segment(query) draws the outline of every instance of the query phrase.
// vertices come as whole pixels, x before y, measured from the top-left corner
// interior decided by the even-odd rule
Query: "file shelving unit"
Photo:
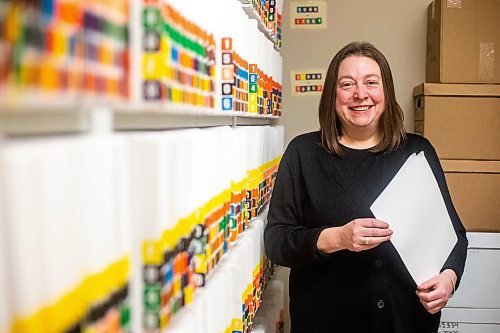
[[[7,2],[0,3],[0,20],[12,28],[0,36],[0,45],[18,67],[10,70],[8,62],[0,61],[0,183],[7,186],[0,191],[0,250],[0,289],[6,296],[0,310],[0,332],[99,332],[103,330],[145,332],[175,331],[186,320],[164,315],[165,309],[160,308],[157,326],[149,324],[144,307],[155,301],[144,287],[143,240],[132,237],[138,221],[131,209],[134,189],[130,137],[137,135],[161,135],[185,129],[223,128],[222,132],[239,128],[251,131],[253,127],[270,128],[281,113],[281,59],[277,50],[276,28],[259,21],[249,23],[244,33],[253,35],[251,41],[271,45],[250,50],[244,48],[246,36],[226,33],[223,22],[210,36],[209,26],[203,33],[215,48],[211,57],[211,89],[205,94],[214,100],[199,106],[191,96],[178,101],[174,98],[152,101],[144,97],[144,83],[148,78],[146,36],[148,31],[146,7],[167,5],[176,10],[176,22],[160,41],[186,43],[188,53],[193,45],[185,39],[204,28],[203,14],[187,6],[203,5],[201,1],[188,5],[178,1],[94,1],[82,5],[75,1],[49,1],[43,7]],[[239,256],[229,257],[216,273],[212,281],[227,281],[226,272],[233,272],[239,261],[251,252],[258,258],[263,248],[253,249],[248,244],[258,244],[264,221],[257,213],[269,199],[270,191],[283,143],[281,130],[276,130],[275,157],[256,168],[237,184],[228,176],[229,189],[223,191],[224,200],[221,221],[230,221],[236,214],[229,209],[238,207],[247,220],[255,219],[255,228],[247,224],[249,232],[241,235],[227,226],[226,242],[232,244],[241,238],[244,245],[234,247]],[[246,103],[255,103],[256,108],[237,109],[221,109],[223,95],[220,69],[223,64],[222,37],[233,40],[232,56],[246,57],[246,63],[256,65],[255,100],[242,99]],[[236,320],[214,323],[216,330],[223,326],[226,331],[248,331],[259,300],[255,290],[246,290],[253,298],[243,300],[243,312],[225,316]],[[192,318],[193,310],[210,303],[207,297],[183,292],[181,305],[187,305],[182,318]],[[250,70],[234,74],[232,90],[226,97],[234,97],[235,85],[250,89]],[[251,11],[252,1],[245,5],[235,0],[225,0],[228,5],[253,19],[264,17]],[[166,90],[192,91],[183,85],[186,78],[163,76]],[[25,284],[31,276],[26,274],[31,264],[41,279],[29,287]],[[214,218],[217,212],[208,210],[196,221],[207,223],[207,217]],[[179,246],[186,234],[179,238],[168,241],[170,245]],[[208,208],[218,207],[211,198],[206,198]],[[269,273],[263,271],[256,274],[265,282]],[[271,47],[275,53],[273,63],[267,63],[269,56]],[[40,252],[25,261],[28,250]],[[178,75],[192,75],[191,71],[178,69]],[[34,241],[26,250],[21,249],[24,241]],[[172,44],[162,44],[163,50],[173,50]],[[26,182],[34,182],[32,190],[22,179],[27,174]],[[269,150],[261,139],[259,149]],[[266,1],[267,8],[276,1]],[[34,265],[40,257],[42,266]],[[55,233],[43,232],[44,227]],[[204,284],[195,280],[198,288]],[[260,284],[250,280],[252,286]]]

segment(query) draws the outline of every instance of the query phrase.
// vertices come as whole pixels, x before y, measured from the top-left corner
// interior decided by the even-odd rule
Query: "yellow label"
[[[144,79],[149,80],[156,80],[161,78],[163,69],[162,68],[162,59],[161,54],[157,53],[145,53],[142,58],[142,71]]]
[[[197,94],[196,97],[197,97],[196,104],[198,106],[205,106],[204,103],[205,103],[204,99],[204,95],[200,94]]]
[[[194,256],[196,261],[195,264],[195,272],[199,274],[207,274],[207,268],[206,255],[204,254],[198,254]]]
[[[13,333],[57,333],[65,331],[71,326],[81,320],[90,307],[109,295],[116,290],[124,287],[130,276],[129,272],[130,260],[128,255],[110,265],[102,271],[87,277],[77,286],[71,291],[52,304],[44,307],[32,315],[15,319],[10,332]]]
[[[257,113],[257,105],[255,104],[249,104],[248,109],[250,113]]]
[[[172,87],[172,102],[177,103],[182,103],[183,93],[184,92],[176,87]]]
[[[206,258],[211,258],[213,252],[212,247],[210,244],[207,244],[206,247]]]
[[[176,278],[174,275],[173,288],[174,294],[179,294],[181,291],[181,279],[177,276]]]
[[[57,28],[53,30],[53,45],[54,49],[53,51],[55,55],[60,56],[65,56],[67,53],[67,38],[62,31]]]
[[[164,250],[170,250],[174,248],[176,244],[176,239],[174,238],[174,234],[172,230],[168,229],[166,230],[164,230],[161,236],[161,242],[160,240],[161,246],[161,248]]]
[[[261,269],[261,264],[259,264],[261,263],[257,264],[253,271],[253,276],[254,278],[260,273]]]
[[[189,304],[191,304],[193,300],[194,289],[193,286],[189,285],[184,288],[184,300],[186,305]]]
[[[171,59],[171,53],[170,40],[165,35],[161,37],[160,42],[160,51],[166,59]]]
[[[215,239],[219,231],[219,227],[217,223],[216,223],[210,228],[209,232],[210,238],[209,238],[212,242]]]
[[[163,259],[162,257],[163,257],[161,249],[161,243],[158,241],[151,240],[153,241],[144,241],[142,247],[142,253],[143,263],[149,265],[158,265],[162,263]]]
[[[233,318],[232,321],[231,326],[232,330],[241,331],[243,330],[242,318]]]

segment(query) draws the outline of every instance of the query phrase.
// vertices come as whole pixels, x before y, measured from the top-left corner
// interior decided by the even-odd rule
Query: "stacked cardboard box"
[[[414,89],[413,93],[415,100],[415,132],[428,138],[436,149],[445,173],[451,195],[456,208],[465,226],[468,231],[500,232],[500,85],[445,84],[425,83]]]
[[[427,137],[435,147],[443,167],[454,204],[467,230],[477,232],[500,232],[500,140],[500,65],[495,64],[495,48],[500,49],[500,0],[433,0],[428,7],[426,78],[427,83],[417,86],[413,92],[415,103],[415,132]]]
[[[428,7],[426,82],[455,83],[500,83],[500,69],[498,55],[500,48],[500,22],[498,18],[500,11],[500,1],[496,0],[434,0]]]

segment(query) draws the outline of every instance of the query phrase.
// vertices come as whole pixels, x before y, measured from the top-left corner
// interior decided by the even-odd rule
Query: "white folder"
[[[417,155],[411,155],[389,184],[370,207],[376,218],[388,223],[393,232],[391,241],[397,250],[407,268],[417,285],[422,283],[439,273],[457,241],[457,237],[437,182],[423,151]]]

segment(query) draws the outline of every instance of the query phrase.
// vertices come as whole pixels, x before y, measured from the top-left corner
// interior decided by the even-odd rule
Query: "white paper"
[[[393,233],[391,241],[399,253],[410,274],[418,285],[439,273],[457,241],[457,237],[436,180],[423,152],[416,155],[411,155],[385,189],[370,207],[376,218],[388,223]]]

